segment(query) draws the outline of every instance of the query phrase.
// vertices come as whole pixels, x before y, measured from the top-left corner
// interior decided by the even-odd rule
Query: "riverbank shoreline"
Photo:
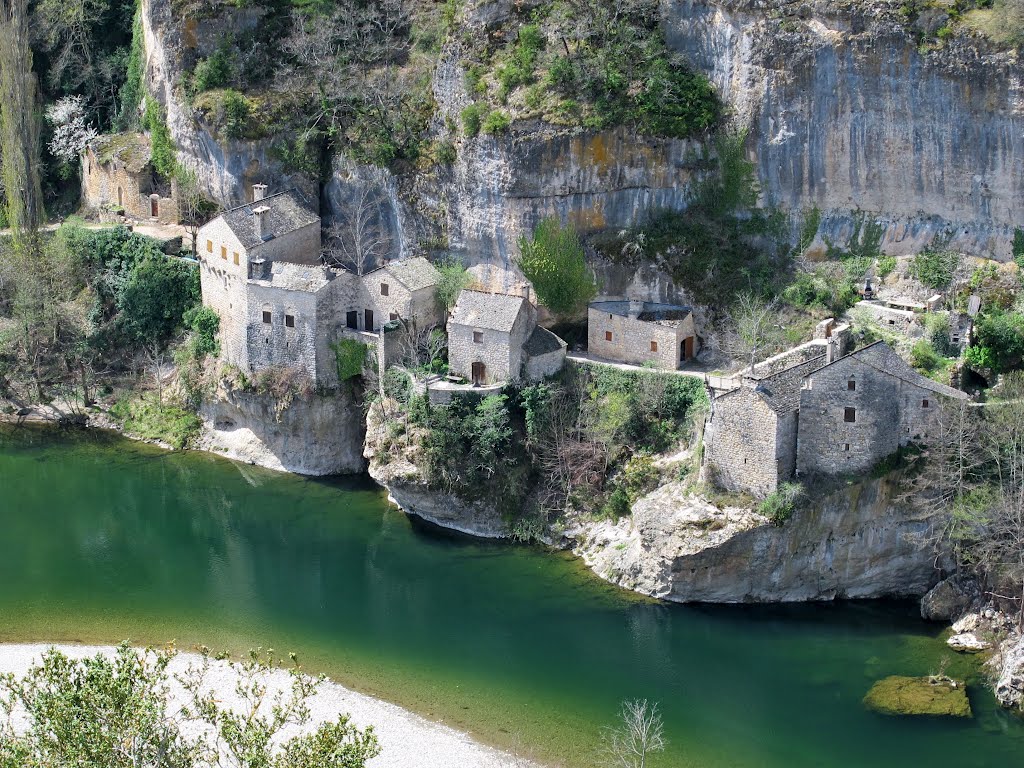
[[[356,726],[363,728],[372,725],[382,747],[381,754],[367,763],[372,768],[421,768],[426,765],[437,768],[540,768],[540,764],[481,744],[469,735],[440,722],[432,721],[399,706],[365,694],[359,693],[327,679],[309,701],[311,717],[307,730],[343,714],[349,715]],[[78,659],[102,654],[110,657],[116,650],[113,646],[35,643],[25,644],[0,644],[0,675],[9,673],[19,677],[26,674],[48,648],[55,648],[71,658]],[[226,661],[211,661],[207,682],[220,699],[231,707],[238,675]],[[203,660],[197,653],[179,652],[168,667],[171,700],[177,703],[184,692],[175,678]],[[265,680],[270,690],[283,690],[290,685],[289,673],[285,668],[266,672]]]

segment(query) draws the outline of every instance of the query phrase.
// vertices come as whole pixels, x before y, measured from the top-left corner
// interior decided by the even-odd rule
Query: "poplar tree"
[[[38,110],[38,87],[32,68],[32,53],[30,45],[28,0],[0,0],[0,154],[8,220],[13,231],[15,250],[22,255],[34,256],[38,250],[38,229],[43,219],[42,198],[39,169],[40,117]]]

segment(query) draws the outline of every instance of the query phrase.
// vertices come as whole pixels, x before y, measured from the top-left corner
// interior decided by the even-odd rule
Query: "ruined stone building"
[[[449,370],[479,386],[524,379],[534,382],[558,372],[565,362],[566,343],[536,323],[536,309],[528,299],[522,296],[489,293],[472,290],[462,290],[447,325]]]
[[[325,266],[321,258],[320,218],[294,190],[266,196],[264,186],[254,186],[253,202],[227,211],[200,229],[198,236],[201,283],[204,303],[220,315],[221,358],[248,373],[275,366],[303,369],[315,383],[331,388],[338,384],[334,345],[346,335],[356,334],[362,341],[374,341],[368,334],[379,333],[387,322],[403,320],[428,328],[441,320],[433,291],[440,274],[424,259],[418,258],[387,265],[362,277],[344,269]]]
[[[705,471],[709,479],[723,488],[764,496],[795,476],[863,472],[910,442],[926,442],[935,432],[942,399],[968,399],[964,393],[937,383],[917,373],[884,342],[878,342],[843,357],[837,344],[819,344],[820,353],[814,354],[815,344],[803,345],[796,363],[780,369],[767,368],[763,374],[745,377],[739,388],[714,398],[705,433]]]
[[[696,332],[693,313],[689,307],[632,300],[592,302],[588,310],[588,352],[595,357],[611,361],[638,365],[653,363],[662,368],[673,369],[694,358],[700,352],[700,342]]]
[[[176,182],[160,178],[153,167],[150,139],[142,132],[100,136],[92,140],[84,151],[82,159],[82,197],[85,207],[101,215],[118,214],[141,221],[156,221],[169,224],[178,224],[180,216]]]

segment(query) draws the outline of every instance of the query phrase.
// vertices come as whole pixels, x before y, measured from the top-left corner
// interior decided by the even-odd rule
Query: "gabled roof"
[[[524,352],[529,356],[534,357],[560,351],[565,347],[565,342],[561,340],[558,336],[549,330],[537,325],[534,330],[524,345]]]
[[[495,294],[465,289],[460,294],[450,319],[453,324],[507,332],[511,331],[520,314],[525,308],[526,298],[505,294]]]
[[[772,410],[780,415],[797,411],[800,404],[800,395],[804,380],[810,374],[822,367],[825,359],[823,355],[793,365],[760,379],[754,389]]]
[[[292,189],[265,197],[261,200],[224,211],[221,217],[245,249],[249,250],[260,245],[265,241],[277,238],[320,221],[320,217],[311,210],[296,190]],[[262,239],[257,235],[254,220],[254,209],[263,206],[270,208],[267,215],[268,233]]]
[[[382,271],[386,272],[409,291],[413,292],[436,285],[440,278],[440,273],[428,260],[422,257],[414,257],[409,259],[393,262],[379,268],[373,272]]]
[[[911,384],[947,397],[964,400],[969,399],[968,395],[961,391],[934,381],[918,373],[883,341],[878,341],[837,360],[825,367],[836,366],[852,360],[856,360],[887,374]]]

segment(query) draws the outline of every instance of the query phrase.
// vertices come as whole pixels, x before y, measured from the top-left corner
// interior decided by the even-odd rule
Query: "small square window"
[[[236,266],[240,265],[240,256],[238,252],[233,252],[233,262]]]
[[[658,345],[657,341],[651,341],[650,344],[650,351],[653,352],[657,352],[658,350]]]
[[[209,253],[213,253],[213,245],[212,240],[207,240],[206,243],[206,248]]]
[[[848,391],[855,391],[856,389],[856,381],[852,380],[848,380]]]
[[[262,313],[262,320],[264,324],[271,324],[272,320],[272,312],[264,310]]]
[[[844,451],[848,452],[850,449],[850,444],[845,444],[844,447]]]
[[[289,328],[295,328],[295,317],[289,314],[285,314],[285,326]]]
[[[611,331],[606,331],[605,334],[605,341],[611,342],[613,338],[613,335]]]
[[[227,250],[226,246],[222,245],[220,249],[221,257],[223,260],[227,260]]]
[[[926,409],[930,407],[930,403],[928,399],[924,399],[922,402],[922,408]]]
[[[483,333],[479,331],[473,331],[473,343],[483,343]]]
[[[844,409],[844,421],[850,423],[856,422],[856,409],[848,407]]]
[[[894,326],[895,324],[895,320],[891,319],[888,322],[889,325]]]
[[[380,294],[383,296],[389,296],[389,284],[385,283],[381,283],[380,288]]]

